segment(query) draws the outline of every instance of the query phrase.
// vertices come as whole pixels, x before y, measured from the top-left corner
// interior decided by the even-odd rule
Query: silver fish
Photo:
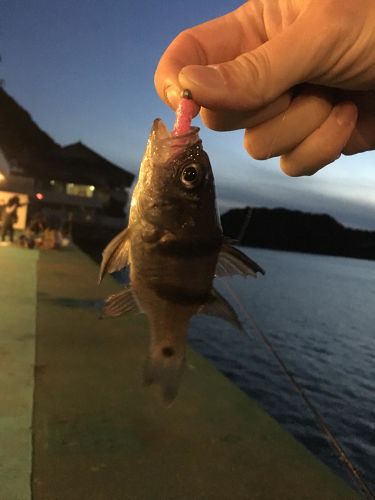
[[[213,286],[213,278],[235,274],[256,276],[257,272],[265,273],[258,265],[224,240],[217,210],[213,175],[209,159],[198,136],[199,129],[193,126],[186,135],[173,136],[159,118],[153,124],[140,169],[139,178],[132,197],[128,227],[115,237],[104,250],[100,271],[99,283],[107,272],[111,273],[130,265],[130,285],[107,299],[103,311],[103,316],[115,317],[130,311],[140,311],[148,316],[151,334],[149,353],[144,368],[144,384],[160,384],[162,399],[169,405],[176,397],[185,362],[187,328],[191,317],[196,314],[205,314],[218,316],[240,327],[235,311]]]

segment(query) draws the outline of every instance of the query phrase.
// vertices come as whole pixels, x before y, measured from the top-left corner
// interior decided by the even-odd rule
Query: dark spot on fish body
[[[222,238],[221,236],[217,238],[187,240],[166,240],[158,244],[156,248],[159,253],[163,255],[185,258],[200,257],[204,257],[219,251],[222,243]]]
[[[172,347],[166,346],[167,347],[163,347],[162,352],[163,356],[168,358],[173,356],[175,353],[174,349]]]
[[[210,295],[209,292],[201,291],[190,290],[185,287],[177,285],[157,282],[156,281],[150,285],[154,291],[160,298],[172,303],[183,305],[195,305],[198,307],[205,303],[209,298]]]

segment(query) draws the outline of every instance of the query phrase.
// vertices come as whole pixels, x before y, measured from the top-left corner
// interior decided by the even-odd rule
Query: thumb
[[[185,66],[179,73],[179,83],[181,87],[191,90],[194,100],[201,106],[214,110],[248,110],[260,108],[271,102],[295,85],[312,78],[317,72],[324,56],[321,52],[327,52],[327,44],[317,37],[309,36],[306,29],[311,23],[311,19],[307,26],[300,17],[295,23],[291,25],[284,31],[253,50],[241,54],[233,60],[218,64]]]

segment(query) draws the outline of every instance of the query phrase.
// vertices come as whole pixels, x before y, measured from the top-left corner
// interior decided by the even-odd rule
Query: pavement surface
[[[24,251],[11,246],[0,246],[0,253],[0,500],[28,500],[30,496],[30,479],[32,467],[32,451],[31,434],[33,401],[37,290],[37,269],[38,251]]]
[[[170,408],[164,407],[154,389],[141,387],[141,372],[148,344],[147,323],[142,315],[129,315],[122,318],[98,320],[103,298],[121,287],[111,278],[106,278],[100,288],[96,285],[98,266],[75,248],[63,252],[50,251],[38,252],[16,249],[0,249],[1,280],[0,285],[1,350],[0,359],[1,373],[0,388],[8,387],[8,394],[22,394],[22,410],[17,411],[19,399],[4,399],[1,391],[0,414],[0,500],[188,500],[308,500],[342,500],[358,498],[357,494],[285,431],[255,403],[213,368],[209,362],[189,349],[188,364],[177,400]],[[14,368],[7,356],[7,351],[14,352]],[[30,428],[33,385],[34,389],[32,429]],[[33,361],[35,344],[35,375],[30,367]],[[35,283],[37,266],[37,288]]]

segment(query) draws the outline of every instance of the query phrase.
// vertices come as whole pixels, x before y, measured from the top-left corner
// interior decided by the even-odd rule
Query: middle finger
[[[255,159],[265,159],[287,153],[293,149],[315,130],[326,120],[332,109],[331,96],[330,90],[325,90],[318,88],[309,88],[292,100],[288,109],[277,116],[254,127],[247,128],[245,135],[245,146],[250,155]]]

